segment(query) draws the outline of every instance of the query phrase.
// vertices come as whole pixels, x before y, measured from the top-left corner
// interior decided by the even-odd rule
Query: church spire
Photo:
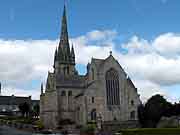
[[[67,24],[66,11],[66,6],[64,5],[63,15],[62,20],[61,29],[60,42],[63,42],[61,43],[67,44],[69,42],[68,39],[68,35]]]
[[[60,73],[65,75],[72,75],[76,73],[75,66],[75,59],[74,48],[72,47],[71,51],[70,49],[68,33],[67,22],[66,10],[66,6],[64,4],[63,17],[62,15],[61,26],[61,32],[59,44],[57,51],[56,53],[55,51],[55,55],[54,70],[55,68],[54,72],[56,73]]]
[[[57,54],[59,62],[59,63],[68,64],[72,63],[71,62],[70,50],[69,43],[68,31],[67,24],[66,10],[66,6],[64,5],[63,15],[62,17],[61,28],[61,32],[59,45],[58,50],[58,56]]]

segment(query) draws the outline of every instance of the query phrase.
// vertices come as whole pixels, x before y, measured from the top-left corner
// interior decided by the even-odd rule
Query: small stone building
[[[69,42],[67,26],[66,14],[66,10],[64,6],[64,10],[62,20],[61,34],[58,48],[56,49],[54,59],[54,72],[48,72],[48,74],[45,91],[41,90],[40,103],[40,117],[44,124],[46,128],[57,128],[60,123],[64,120],[68,120],[73,122],[77,125],[84,125],[92,121],[96,121],[100,117],[103,123],[112,123],[113,121],[123,123],[127,123],[130,121],[137,121],[137,107],[141,102],[138,95],[137,90],[133,83],[116,59],[113,56],[111,51],[110,54],[106,59],[100,59],[92,58],[91,62],[87,66],[87,71],[86,75],[79,75],[75,67],[75,55],[73,45],[70,50]]]

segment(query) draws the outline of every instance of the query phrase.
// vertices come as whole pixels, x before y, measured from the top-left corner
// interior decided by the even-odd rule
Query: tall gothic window
[[[106,90],[107,100],[107,104],[108,106],[113,105],[120,105],[120,99],[119,84],[119,77],[117,71],[113,69],[111,69],[107,71],[106,74],[105,78],[106,80]]]

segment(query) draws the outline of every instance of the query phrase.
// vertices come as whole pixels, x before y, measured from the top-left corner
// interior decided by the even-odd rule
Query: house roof
[[[13,95],[11,96],[0,96],[0,105],[18,105],[25,102],[30,103],[31,101],[31,97],[30,96],[28,97],[18,97]]]

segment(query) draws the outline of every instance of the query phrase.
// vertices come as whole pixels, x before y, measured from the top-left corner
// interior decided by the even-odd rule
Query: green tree
[[[145,108],[143,104],[140,104],[138,107],[138,118],[139,122],[141,125],[141,127],[144,127],[146,121],[145,116]]]
[[[24,103],[19,104],[19,109],[23,117],[24,117],[27,116],[25,117],[29,116],[30,109],[30,105],[28,103],[24,102]]]
[[[37,104],[33,106],[33,113],[34,117],[38,118],[37,117],[39,116],[40,108],[39,104]]]
[[[170,111],[173,112],[170,114],[174,116],[175,114],[175,116],[180,115],[180,103],[177,103],[173,104],[173,105]]]
[[[169,110],[172,104],[166,101],[166,99],[162,96],[158,94],[154,96],[153,96],[149,99],[145,105],[144,110],[144,117],[146,122],[145,123],[145,127],[156,127],[157,123],[158,123],[162,116],[167,115],[167,110]]]

